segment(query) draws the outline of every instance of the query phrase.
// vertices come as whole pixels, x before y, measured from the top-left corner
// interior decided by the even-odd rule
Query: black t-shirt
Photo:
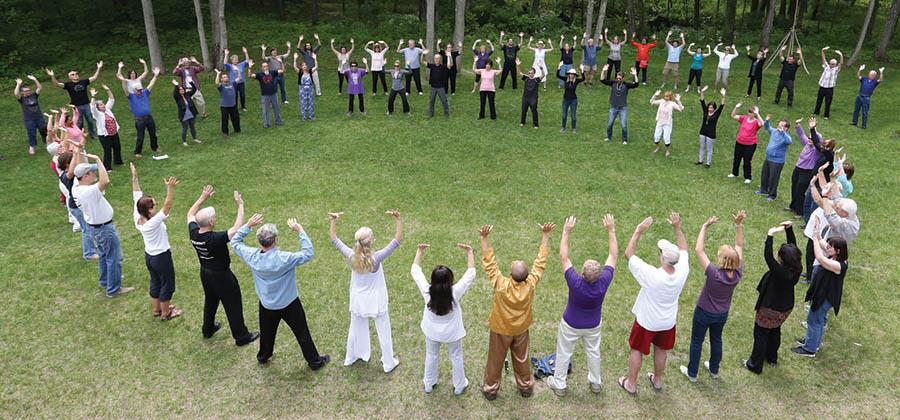
[[[60,182],[64,185],[68,192],[68,198],[67,202],[68,208],[77,208],[77,204],[76,204],[72,194],[72,189],[74,185],[74,180],[75,182],[74,176],[72,179],[68,179],[67,175],[67,171],[62,171],[59,176]]]
[[[526,75],[522,75],[520,79],[524,81],[523,94],[523,99],[536,99],[538,96],[538,90],[541,80],[540,78],[535,77],[531,78]]]
[[[88,87],[90,81],[86,79],[82,79],[77,82],[73,82],[69,81],[64,83],[63,89],[67,91],[70,97],[71,104],[77,106],[89,104]]]
[[[751,61],[751,65],[748,73],[748,77],[754,79],[758,78],[762,78],[762,67],[764,63],[764,59],[758,59],[754,56],[748,55],[748,57]]]
[[[574,49],[567,50],[563,49],[561,49],[561,61],[565,64],[569,65],[573,64],[574,53]]]
[[[450,68],[450,74],[457,74],[457,58],[460,54],[459,51],[451,51],[451,54],[449,58],[453,60],[453,67]],[[441,56],[443,65],[446,66],[449,64],[448,58],[445,51]]]
[[[619,83],[613,80],[601,80],[602,83],[611,87],[609,102],[612,108],[620,108],[628,106],[627,105],[628,90],[639,87],[639,83],[635,82],[625,82]]]
[[[38,93],[33,93],[27,96],[21,95],[19,99],[23,114],[23,118],[26,120],[37,120],[41,119],[43,115],[38,100]]]
[[[197,253],[202,268],[217,270],[227,270],[230,266],[230,256],[228,248],[229,239],[227,232],[213,232],[199,233],[199,225],[195,222],[190,222],[188,227],[191,242]]]
[[[708,112],[708,104],[703,100],[700,101],[702,109],[703,121],[699,134],[715,140],[717,136],[716,132],[717,123],[724,107],[719,105],[711,116]]]
[[[517,54],[520,48],[518,45],[509,46],[504,44],[501,48],[503,52],[505,60],[513,62],[516,60]]]
[[[805,300],[811,302],[811,310],[815,311],[821,307],[822,303],[827,300],[832,304],[836,315],[839,313],[841,302],[844,280],[848,266],[845,260],[840,263],[840,275],[835,273],[822,267],[819,268],[812,280],[807,292]]]
[[[275,95],[276,93],[275,77],[278,75],[278,71],[271,70],[267,73],[263,71],[255,73],[255,77],[260,85],[260,91],[261,95]]]
[[[780,80],[792,81],[794,80],[799,66],[798,62],[788,63],[787,60],[782,60],[782,67],[780,75]]]
[[[569,81],[567,77],[563,77],[557,73],[557,79],[564,81],[564,93],[563,98],[569,100],[577,100],[576,89],[578,84],[579,84],[585,80],[585,77],[583,73],[577,78],[573,81]]]
[[[432,63],[428,63],[427,66],[430,72],[429,75],[429,83],[432,88],[446,88],[448,84],[449,74],[450,76],[450,70],[446,66],[442,65],[436,65]]]

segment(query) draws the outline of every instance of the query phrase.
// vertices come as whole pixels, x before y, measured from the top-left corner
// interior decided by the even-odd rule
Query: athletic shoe
[[[750,179],[745,179],[744,183],[747,184],[749,184],[753,181]]]
[[[715,373],[712,373],[710,369],[710,362],[708,361],[704,361],[704,367],[706,368],[710,375],[712,379],[717,379],[719,378],[719,374]]]
[[[599,394],[602,390],[601,384],[590,383],[590,390],[592,393]]]
[[[760,190],[758,190],[754,193],[757,195],[766,195],[769,194]]]
[[[577,134],[577,130],[575,129],[573,129],[572,132],[572,134]]]
[[[627,141],[622,141],[624,142],[621,144],[626,145],[629,143]]]
[[[289,101],[285,100],[284,99],[283,104],[289,104]]]
[[[604,142],[608,142],[611,140],[609,138],[605,138],[604,141]]]
[[[455,388],[454,392],[454,395],[461,395],[467,390],[469,383],[467,379],[465,383],[465,384],[462,388],[457,390]]]
[[[769,202],[776,200],[776,197],[770,195],[766,197],[765,200]]]
[[[35,148],[30,146],[28,150],[28,154],[30,155],[34,155],[35,153]]]
[[[726,176],[729,178],[734,178],[737,176],[735,175],[730,173]]]
[[[194,142],[200,144],[202,144],[202,141],[198,139],[193,139]]]
[[[810,358],[815,358],[816,354],[817,353],[807,351],[802,347],[796,347],[792,349],[792,352],[800,356],[802,356]]]
[[[679,368],[681,372],[690,382],[694,383],[697,382],[697,377],[691,377],[688,372],[688,368],[686,366],[682,365]]]
[[[120,287],[117,291],[111,294],[109,294],[105,295],[109,298],[114,298],[131,292],[134,291],[134,287]]]
[[[182,145],[186,147],[188,146],[188,143],[186,142],[182,142]]]
[[[702,161],[697,161],[699,162],[695,162],[695,165],[702,165]]]
[[[565,133],[566,129],[565,128],[561,128],[560,131],[560,133]]]
[[[707,164],[705,165],[706,169],[710,169],[711,168],[711,164]]]
[[[555,385],[555,380],[552,378],[547,378],[549,379],[545,382],[548,387],[553,391],[556,396],[561,397],[565,396],[567,392],[566,388],[560,388]]]
[[[421,96],[423,95],[423,92],[418,92],[418,95]]]

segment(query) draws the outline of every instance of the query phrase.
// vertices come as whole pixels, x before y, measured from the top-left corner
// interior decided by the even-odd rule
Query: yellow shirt
[[[547,247],[541,246],[537,257],[534,261],[529,274],[525,281],[518,282],[509,277],[503,276],[498,267],[492,247],[483,253],[483,266],[495,292],[492,309],[489,319],[490,329],[497,333],[510,336],[518,335],[526,331],[532,323],[532,304],[535,288],[543,274],[549,250]]]

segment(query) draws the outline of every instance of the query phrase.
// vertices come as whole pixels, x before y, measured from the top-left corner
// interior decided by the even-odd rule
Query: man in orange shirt
[[[647,70],[649,63],[649,50],[657,46],[655,33],[652,36],[653,42],[649,44],[647,38],[644,36],[639,44],[635,39],[636,33],[632,33],[632,37],[631,44],[637,49],[635,61],[635,69],[642,73],[642,84],[647,86]]]
[[[543,275],[549,251],[549,236],[556,225],[552,223],[541,224],[542,237],[539,253],[530,271],[525,261],[517,260],[512,262],[509,277],[504,276],[499,270],[493,248],[488,245],[488,237],[492,230],[493,225],[484,225],[480,230],[483,254],[483,266],[494,290],[493,306],[489,318],[490,329],[488,358],[483,379],[482,391],[486,400],[495,400],[499,391],[501,375],[506,355],[510,351],[517,386],[521,395],[526,398],[532,396],[534,384],[529,357],[529,328],[532,323],[532,305],[535,288]]]

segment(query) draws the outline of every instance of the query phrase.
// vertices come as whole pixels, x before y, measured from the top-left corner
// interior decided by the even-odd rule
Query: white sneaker
[[[284,99],[283,104],[289,104],[289,101],[285,100]]]
[[[745,179],[744,183],[746,184],[750,184],[751,183],[751,179]]]
[[[681,372],[690,382],[694,383],[697,382],[697,377],[691,377],[688,372],[688,368],[686,366],[682,365],[679,368]]]
[[[549,377],[546,382],[546,385],[553,391],[556,396],[561,397],[565,396],[567,391],[566,388],[561,388],[556,385],[555,378],[551,377]]]
[[[73,224],[72,229],[73,232],[81,232],[81,230],[80,225],[76,223],[77,224]]]
[[[733,174],[730,173],[726,176],[729,178],[734,178],[737,177]]]
[[[604,142],[608,142],[611,140],[609,138],[605,138],[604,141]]]
[[[155,156],[152,157],[153,160],[158,160],[156,161],[168,159],[170,157],[166,154],[163,155]]]
[[[704,361],[704,366],[708,371],[710,375],[713,379],[717,379],[719,378],[719,374],[715,374],[710,371],[710,365],[709,361]]]

